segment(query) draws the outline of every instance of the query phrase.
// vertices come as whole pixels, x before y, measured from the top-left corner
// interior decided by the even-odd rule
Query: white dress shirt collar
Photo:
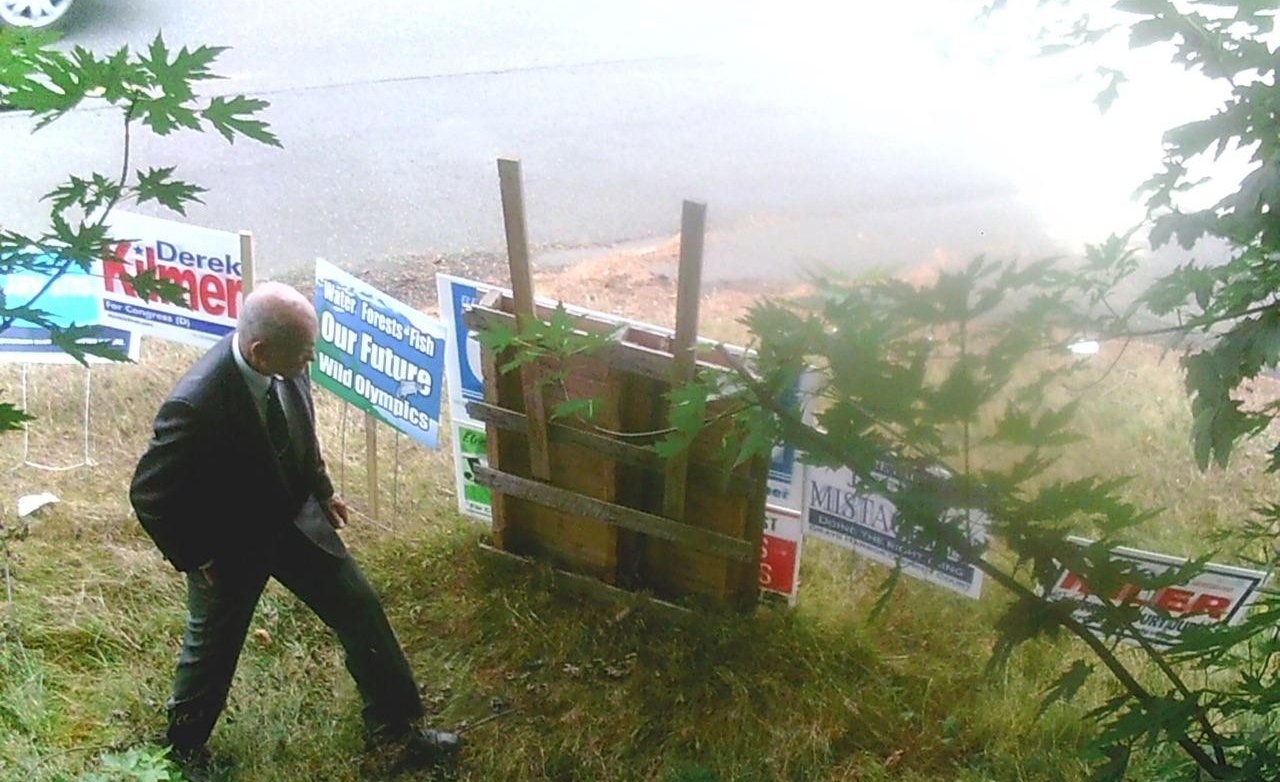
[[[265,420],[265,411],[266,395],[274,377],[262,374],[250,366],[241,352],[238,331],[232,336],[232,352],[234,361],[250,392],[260,417]]]

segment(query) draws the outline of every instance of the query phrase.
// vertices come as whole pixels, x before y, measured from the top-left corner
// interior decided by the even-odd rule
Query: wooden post
[[[519,161],[510,159],[498,159],[498,165],[505,231],[514,302],[518,328],[523,330],[537,318],[534,302],[523,195],[521,167]],[[530,467],[533,477],[549,482],[551,475],[545,401],[538,368],[532,364],[526,364],[520,370],[527,418],[529,423],[528,437],[530,456]]]
[[[366,443],[367,488],[369,499],[371,517],[376,520],[381,520],[379,507],[377,441],[377,421],[372,414],[366,413],[364,422]]]
[[[502,403],[501,375],[496,351],[484,349],[482,353],[482,368],[484,378],[483,391],[485,402],[498,407]],[[510,513],[507,501],[500,491],[490,487],[490,503],[492,522],[492,536],[497,547],[505,550],[510,548],[510,543],[507,539],[506,528]],[[492,465],[503,465],[503,433],[496,425],[486,422],[486,455],[488,463]]]
[[[248,296],[253,290],[256,280],[256,270],[254,258],[254,244],[252,232],[243,230],[239,234],[242,277],[242,288],[244,296]]]
[[[706,210],[705,203],[685,201],[682,209],[676,321],[676,330],[672,347],[673,357],[671,383],[673,389],[693,381],[696,365],[696,345],[698,324]],[[663,501],[663,515],[669,518],[679,520],[684,518],[689,458],[688,449],[668,460],[665,471]]]

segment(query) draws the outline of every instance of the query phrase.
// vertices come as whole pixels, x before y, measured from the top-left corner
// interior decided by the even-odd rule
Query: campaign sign
[[[767,499],[770,504],[799,513],[802,503],[804,470],[798,459],[795,447],[787,443],[778,443],[773,446],[768,467],[767,484]]]
[[[802,524],[800,512],[783,507],[767,506],[762,541],[759,585],[762,590],[782,594],[794,601],[798,592],[800,554],[802,543]]]
[[[0,275],[0,293],[7,308],[30,306],[45,313],[47,318],[59,327],[94,326],[93,334],[77,340],[83,344],[106,344],[132,360],[138,360],[140,341],[128,330],[102,325],[100,315],[100,265],[96,264],[88,271],[72,262],[61,276],[21,269],[7,275]],[[75,359],[53,344],[50,331],[26,321],[16,320],[11,326],[0,333],[0,361],[27,363],[75,363]],[[106,362],[103,358],[85,356],[89,362]]]
[[[453,421],[478,423],[466,413],[465,406],[468,401],[483,401],[483,378],[480,345],[476,337],[462,321],[467,307],[478,302],[485,294],[500,289],[495,286],[438,273],[437,284],[441,319],[450,329],[451,336],[446,349],[446,364],[450,398],[450,413]]]
[[[485,427],[458,423],[453,424],[453,449],[458,505],[459,510],[462,514],[487,522],[492,522],[492,502],[489,488],[476,482],[475,469],[480,466],[488,466],[487,455],[487,435]]]
[[[975,599],[981,595],[982,573],[950,549],[942,557],[932,545],[903,534],[897,509],[888,499],[876,493],[872,487],[864,486],[849,468],[832,469],[809,466],[805,471],[804,521],[806,534],[849,548],[885,565],[901,568],[907,575],[938,585]],[[969,541],[976,546],[985,545],[985,518],[977,511],[954,510],[948,514],[948,521],[966,527]],[[903,479],[888,465],[882,465],[875,478],[891,488]]]
[[[311,372],[313,381],[364,412],[370,413],[425,446],[434,448],[438,445],[446,327],[324,261],[317,261],[315,303],[319,324],[319,336]]]
[[[113,211],[108,219],[109,235],[116,239],[103,258],[102,308],[105,322],[143,334],[181,343],[208,347],[234,329],[243,296],[243,278],[239,234],[188,225],[172,221]],[[145,299],[125,280],[125,275],[135,276],[148,271],[153,272],[157,278],[175,283],[185,289],[184,306],[167,302],[156,296]]]
[[[1238,624],[1266,581],[1266,574],[1258,571],[1208,563],[1201,572],[1185,582],[1156,589],[1144,589],[1134,584],[1125,584],[1112,594],[1102,595],[1093,592],[1077,573],[1064,569],[1050,593],[1049,600],[1075,601],[1081,605],[1072,615],[1101,638],[1112,640],[1103,630],[1091,606],[1132,604],[1139,607],[1139,617],[1131,629],[1158,648],[1167,648],[1177,641],[1182,632],[1192,627]],[[1128,548],[1118,547],[1111,550],[1112,559],[1131,563],[1143,572],[1153,577],[1186,565],[1186,559]],[[1089,540],[1072,537],[1068,541],[1083,548],[1091,544]],[[1136,638],[1127,635],[1121,640],[1137,644]]]
[[[797,458],[796,448],[791,443],[776,443],[771,451],[768,469],[768,502],[773,505],[799,512],[802,507],[804,486],[803,481],[804,470]],[[804,418],[808,421],[808,406],[804,403],[816,378],[810,373],[801,377],[787,395],[781,401],[784,406],[799,410]]]

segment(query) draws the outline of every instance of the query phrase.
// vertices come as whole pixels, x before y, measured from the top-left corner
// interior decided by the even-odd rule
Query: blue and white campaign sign
[[[239,235],[172,221],[113,211],[108,220],[110,235],[118,240],[105,256],[102,280],[102,303],[105,322],[143,334],[186,344],[208,347],[234,329],[243,296],[244,279]],[[125,275],[135,276],[148,271],[182,287],[186,293],[186,307],[163,301],[156,297],[145,299],[126,281]]]
[[[496,286],[438,273],[437,284],[441,320],[450,328],[451,336],[446,351],[451,417],[455,423],[469,423],[475,426],[483,426],[468,415],[465,408],[468,401],[483,401],[483,378],[480,343],[474,334],[462,323],[466,308],[476,303],[489,292],[501,289]]]
[[[425,446],[435,449],[439,439],[441,398],[447,327],[324,261],[317,261],[315,302],[319,323],[319,335],[311,375],[314,382],[361,410],[371,414]]]
[[[140,340],[128,330],[102,324],[100,310],[101,265],[96,263],[88,272],[73,262],[60,277],[22,269],[0,277],[0,289],[7,307],[31,306],[46,313],[50,321],[59,327],[80,326],[94,326],[93,335],[79,340],[84,343],[105,343],[132,360],[138,360]],[[54,345],[49,330],[18,320],[9,328],[0,333],[0,361],[24,363],[75,363],[75,359]],[[88,355],[89,362],[104,362],[108,360]]]
[[[975,599],[981,596],[982,572],[963,560],[958,553],[949,550],[941,557],[930,546],[903,535],[896,507],[871,487],[863,485],[848,468],[837,469],[809,466],[805,469],[804,518],[805,534],[851,549],[890,567],[900,567],[905,574],[946,588]],[[947,513],[947,521],[962,527],[973,546],[985,545],[986,519],[980,512],[957,509]],[[891,487],[903,479],[887,465],[882,465],[876,479]]]

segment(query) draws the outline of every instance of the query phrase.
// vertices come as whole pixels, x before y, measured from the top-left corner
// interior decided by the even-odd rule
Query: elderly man
[[[154,422],[154,436],[136,469],[129,495],[138,518],[166,558],[186,576],[188,617],[168,711],[167,740],[181,759],[198,759],[224,705],[253,612],[269,577],[274,577],[307,604],[336,634],[362,699],[365,731],[372,745],[387,743],[404,750],[407,763],[430,765],[449,757],[460,746],[456,734],[415,727],[424,710],[407,662],[376,595],[335,531],[347,522],[348,511],[326,473],[316,436],[313,405],[306,369],[313,356],[318,323],[311,303],[291,286],[266,282],[245,299],[236,332],[220,341],[185,374],[161,406]]]

